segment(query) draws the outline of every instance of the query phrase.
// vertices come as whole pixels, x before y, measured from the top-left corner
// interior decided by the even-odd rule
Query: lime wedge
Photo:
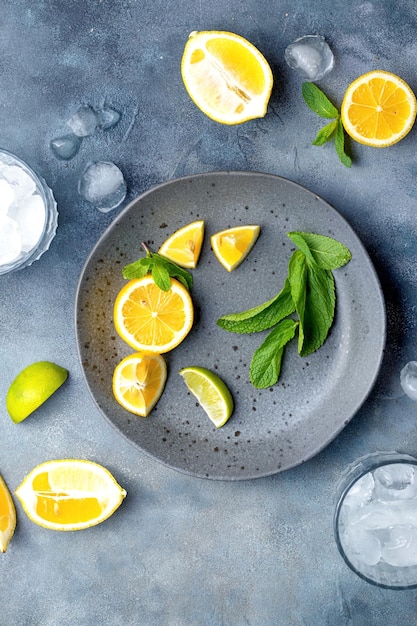
[[[197,366],[189,366],[180,370],[179,373],[183,378],[188,388],[194,395],[211,420],[217,428],[222,427],[228,420],[232,414],[234,406],[232,395],[223,380],[216,374],[205,368]]]

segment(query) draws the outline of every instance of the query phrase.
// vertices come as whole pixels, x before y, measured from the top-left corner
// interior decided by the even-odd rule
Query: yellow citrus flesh
[[[225,424],[232,415],[234,407],[233,399],[229,389],[222,379],[215,373],[205,368],[198,366],[190,366],[181,369],[179,373],[183,378],[190,392],[197,398],[199,403],[216,427],[219,428]]]
[[[151,275],[147,275],[139,279],[133,279],[126,284],[119,293],[116,299],[114,309],[114,322],[116,330],[122,339],[134,349],[140,352],[161,354],[172,350],[184,339],[191,329],[193,322],[194,309],[190,294],[186,288],[176,280],[171,278],[171,288],[166,292],[161,290],[156,284]]]
[[[181,228],[174,233],[163,243],[158,252],[181,267],[185,268],[194,269],[197,265],[200,254],[204,236],[204,221],[200,220],[191,223]]]
[[[214,254],[220,263],[230,272],[237,268],[247,256],[253,247],[260,233],[260,225],[247,225],[235,227],[216,233],[211,236],[211,243]]]
[[[129,356],[124,359],[116,366],[113,377],[113,391],[115,398],[120,405],[130,412],[140,416],[145,417],[149,414],[161,395],[165,385],[167,374],[167,370],[165,360],[161,355],[153,354],[144,354],[138,353]]]
[[[16,423],[21,422],[43,404],[65,381],[68,375],[68,371],[60,366],[54,363],[46,361],[41,361],[29,365],[18,374],[11,384],[8,391],[6,399],[6,406],[11,419]]]
[[[344,128],[353,139],[362,144],[374,147],[386,147],[396,143],[406,136],[413,126],[417,110],[417,103],[415,95],[407,83],[397,76],[389,72],[376,70],[358,77],[348,88],[345,94],[341,109],[341,116]]]
[[[120,505],[126,495],[126,491],[120,487],[110,472],[100,465],[86,460],[67,459],[49,461],[35,467],[25,478],[15,492],[29,518],[37,524],[52,530],[64,531],[85,529],[100,523],[109,517]]]
[[[2,477],[0,475],[0,552],[5,553],[16,526],[16,514],[14,504],[10,493]]]
[[[215,31],[191,32],[185,47],[182,59],[181,70],[183,81],[189,95],[196,105],[210,118],[220,123],[230,125],[265,116],[273,84],[273,76],[268,62],[255,46],[241,36],[229,32]]]

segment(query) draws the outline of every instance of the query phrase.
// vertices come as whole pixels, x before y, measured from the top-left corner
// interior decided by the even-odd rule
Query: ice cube
[[[92,163],[87,167],[80,178],[78,188],[80,195],[102,212],[107,212],[119,206],[125,198],[127,191],[126,184],[122,172],[115,164],[110,162],[101,161]]]
[[[395,567],[408,567],[417,565],[417,527],[413,525],[403,525],[391,528],[390,540],[382,546],[382,557],[386,562]]]
[[[99,125],[101,129],[106,130],[116,125],[120,121],[121,116],[119,112],[109,107],[105,107],[97,112],[98,125]]]
[[[406,395],[413,400],[417,400],[417,361],[409,361],[401,371],[400,376],[400,383],[403,390]]]
[[[38,194],[35,194],[21,201],[14,215],[14,218],[19,228],[21,234],[22,250],[25,252],[32,250],[36,245],[41,237],[45,226],[46,217],[46,213],[44,201]]]
[[[413,465],[399,463],[380,467],[376,469],[374,473],[375,483],[375,496],[378,500],[383,501],[406,499],[411,499],[417,497],[417,484],[415,481],[415,471]]]
[[[77,153],[81,145],[82,141],[82,137],[73,134],[69,134],[64,136],[53,139],[50,143],[51,149],[55,155],[57,157],[63,160],[69,160],[73,158]]]
[[[12,187],[8,181],[0,178],[0,215],[6,215],[8,210],[14,199],[15,195]]]
[[[332,51],[323,37],[319,35],[307,35],[296,40],[285,49],[285,59],[288,65],[293,69],[298,71],[302,76],[310,81],[316,81],[320,80],[331,71],[334,65],[334,57]]]
[[[352,514],[349,520],[350,524],[356,525],[364,530],[374,530],[415,523],[417,520],[417,500],[398,500],[386,502],[375,501],[356,511]]]
[[[33,178],[22,168],[16,165],[8,165],[2,169],[1,174],[4,179],[9,182],[13,190],[17,202],[31,195],[36,189],[36,184]]]
[[[352,509],[358,508],[368,503],[371,499],[374,487],[374,479],[371,472],[368,472],[354,484],[345,497],[343,504],[348,506]]]
[[[93,109],[89,106],[81,106],[76,112],[67,122],[67,124],[75,135],[79,137],[84,137],[92,135],[95,131],[97,127],[97,116]]]
[[[376,565],[380,561],[381,555],[381,544],[378,538],[370,532],[354,526],[349,526],[344,532],[342,537],[343,547],[347,556],[353,561],[356,559],[362,563],[372,566]]]
[[[13,219],[6,215],[0,216],[0,265],[4,265],[10,263],[19,257],[22,251],[21,240],[21,236],[17,224]]]

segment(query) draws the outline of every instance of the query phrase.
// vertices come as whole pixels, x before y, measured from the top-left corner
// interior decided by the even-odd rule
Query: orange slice
[[[2,477],[0,475],[0,552],[5,553],[16,526],[16,514],[14,504],[10,493]]]
[[[147,275],[141,278],[129,281],[119,293],[116,299],[114,309],[114,322],[116,330],[122,339],[135,350],[139,352],[162,354],[173,349],[184,339],[191,329],[193,323],[194,311],[192,300],[188,290],[179,282],[171,277],[171,288],[167,291],[162,291],[156,284],[151,275]]]
[[[145,417],[149,414],[161,395],[166,381],[167,373],[166,363],[162,356],[155,354],[144,354],[139,353],[128,356],[124,359],[116,366],[113,377],[113,391],[115,398],[120,405],[130,412],[140,416]]]
[[[182,59],[181,70],[183,81],[189,95],[196,105],[210,118],[220,123],[230,125],[265,116],[273,84],[273,77],[269,64],[257,48],[243,37],[229,32],[215,31],[191,32],[185,47]]]
[[[231,228],[218,232],[211,236],[211,243],[214,254],[221,264],[230,272],[239,266],[248,255],[255,243],[260,233],[260,225],[246,225]]]
[[[350,85],[345,94],[341,109],[341,118],[346,132],[357,142],[374,147],[386,147],[396,143],[406,136],[413,126],[417,110],[417,103],[415,95],[409,86],[400,78],[392,73],[380,70],[375,70],[361,76]]]
[[[68,459],[48,461],[37,466],[27,475],[15,492],[29,518],[37,524],[52,530],[64,531],[85,529],[100,523],[109,517],[120,505],[126,495],[126,491],[120,487],[110,472],[99,464],[85,460]]]
[[[197,220],[179,229],[175,232],[163,243],[158,252],[165,257],[175,263],[179,266],[185,268],[194,269],[197,265],[200,254],[204,236],[204,220]]]

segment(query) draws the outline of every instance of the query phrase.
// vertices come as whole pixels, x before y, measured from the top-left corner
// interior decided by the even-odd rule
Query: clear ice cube
[[[406,395],[413,400],[417,400],[417,361],[409,361],[401,371],[400,376],[400,383],[403,390]]]
[[[368,503],[371,499],[374,487],[374,479],[371,472],[368,472],[354,484],[345,497],[343,503],[352,509],[356,509]]]
[[[345,551],[347,556],[353,561],[356,559],[362,563],[372,566],[376,565],[381,559],[381,544],[378,538],[372,533],[366,530],[360,529],[350,526],[345,531],[342,538]]]
[[[0,265],[4,265],[12,262],[18,258],[22,251],[21,235],[17,223],[7,215],[0,216]]]
[[[115,164],[110,162],[101,161],[95,162],[87,166],[79,181],[78,188],[80,195],[102,212],[107,212],[119,206],[126,196],[127,189],[124,177],[121,171]]]
[[[104,130],[111,128],[117,124],[121,118],[121,114],[117,111],[109,107],[105,107],[97,112],[97,118],[99,127]]]
[[[73,134],[69,134],[64,136],[53,139],[50,143],[51,151],[60,159],[65,160],[69,160],[73,158],[78,152],[82,142],[82,137]]]
[[[8,165],[2,169],[1,176],[9,182],[13,190],[17,202],[31,195],[36,191],[36,184],[33,178],[24,170],[20,167],[15,165]]]
[[[75,135],[79,137],[84,137],[92,135],[96,130],[98,121],[95,111],[89,106],[81,106],[76,112],[67,122],[67,124]]]
[[[320,80],[331,71],[334,65],[334,57],[332,51],[323,37],[319,35],[307,35],[298,39],[288,46],[285,51],[285,59],[289,67],[299,72],[302,76],[310,81],[316,81]]]
[[[386,501],[404,499],[411,499],[417,497],[417,484],[415,480],[415,471],[413,465],[399,463],[380,467],[374,471],[375,485],[375,497],[382,501]]]
[[[417,527],[414,525],[400,525],[391,529],[390,538],[382,547],[382,557],[386,562],[395,567],[408,567],[417,565]]]

